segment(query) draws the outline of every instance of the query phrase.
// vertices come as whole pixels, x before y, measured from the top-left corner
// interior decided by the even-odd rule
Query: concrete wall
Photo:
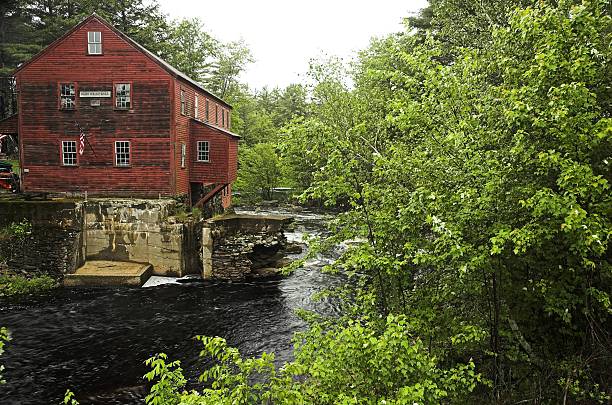
[[[86,202],[85,207],[85,222],[86,232],[85,243],[87,260],[102,260],[125,261],[149,263],[153,265],[153,275],[179,276],[201,272],[201,266],[198,259],[199,248],[201,241],[201,224],[191,222],[183,223],[176,221],[173,216],[176,210],[176,202],[172,200],[105,199]]]

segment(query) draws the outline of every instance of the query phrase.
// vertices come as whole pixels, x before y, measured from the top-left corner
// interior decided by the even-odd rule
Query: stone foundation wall
[[[208,253],[209,248],[203,247],[202,261],[206,265],[208,258],[210,262],[210,268],[204,267],[204,277],[227,280],[241,280],[250,278],[272,275],[283,260],[287,240],[284,234],[284,227],[291,222],[290,218],[275,216],[261,217],[263,216],[229,215],[209,221],[212,244],[212,253]]]
[[[178,222],[174,216],[177,210],[177,202],[169,199],[160,200],[106,199],[87,202],[85,206],[85,225],[87,230],[85,240],[87,260],[127,261],[149,263],[153,265],[153,274],[169,276],[181,276],[200,272],[201,267],[198,254],[201,241],[201,224],[190,222]]]
[[[60,201],[38,201],[6,200],[0,202],[0,228],[26,220],[32,224],[32,232],[22,239],[10,237],[0,238],[0,251],[4,253],[8,270],[12,272],[29,276],[33,275],[48,274],[59,279],[66,273],[73,272],[84,263],[85,252],[83,248],[83,206],[80,202]]]

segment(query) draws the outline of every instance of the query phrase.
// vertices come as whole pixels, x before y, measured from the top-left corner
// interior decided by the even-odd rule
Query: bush
[[[15,275],[0,275],[0,297],[10,297],[31,294],[38,294],[46,292],[57,287],[57,281],[48,275],[37,276],[29,279],[23,276]]]
[[[274,356],[265,353],[259,358],[242,358],[237,349],[229,347],[223,338],[196,337],[205,346],[200,355],[211,359],[216,363],[200,376],[200,380],[212,385],[200,391],[180,392],[186,383],[179,362],[166,363],[166,354],[160,354],[146,361],[153,369],[144,378],[157,381],[147,399],[147,404],[215,404],[258,403],[303,404],[307,403],[328,404],[345,404],[378,403],[395,404],[416,403],[435,404],[445,401],[462,401],[482,380],[472,361],[447,368],[440,367],[436,358],[429,354],[421,340],[412,334],[412,327],[405,316],[389,316],[383,322],[365,321],[350,321],[346,324],[326,329],[319,325],[312,325],[309,331],[301,335],[296,348],[296,360],[278,369],[274,366]]]

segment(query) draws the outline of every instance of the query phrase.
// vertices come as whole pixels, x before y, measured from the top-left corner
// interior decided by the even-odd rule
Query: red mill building
[[[231,183],[236,180],[238,136],[230,131],[231,106],[112,26],[94,13],[19,68],[15,73],[18,96],[18,129],[22,175],[22,191],[27,192],[71,192],[102,196],[188,196],[193,204],[201,205],[220,193],[224,207],[231,203]]]

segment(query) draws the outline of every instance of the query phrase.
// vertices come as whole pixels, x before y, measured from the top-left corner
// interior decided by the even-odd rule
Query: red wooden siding
[[[20,137],[22,156],[22,167],[30,171],[23,176],[22,182],[24,191],[87,191],[93,194],[132,194],[143,195],[174,194],[170,180],[170,105],[169,88],[172,82],[168,73],[101,22],[92,19],[44,54],[17,73],[20,102]],[[130,110],[116,110],[113,97],[99,98],[100,106],[90,106],[91,98],[79,98],[79,90],[106,90],[114,94],[113,83],[130,82],[132,86]],[[78,140],[80,134],[75,121],[84,129],[89,142],[76,167],[61,167],[60,140]],[[130,140],[132,156],[130,168],[114,168],[114,141],[118,139]],[[74,83],[76,87],[76,109],[71,111],[59,109],[59,83]],[[87,55],[87,31],[102,31],[102,55]]]
[[[191,124],[191,134],[192,134],[190,147],[191,157],[191,167],[190,181],[201,183],[230,183],[236,180],[236,165],[230,163],[236,160],[235,153],[237,149],[238,138],[230,135],[223,131],[192,119]],[[201,162],[197,161],[197,141],[209,141],[209,162]]]
[[[16,74],[19,106],[18,127],[19,132],[21,167],[27,171],[22,178],[22,189],[27,192],[88,192],[93,195],[131,195],[135,196],[188,195],[191,189],[190,182],[207,183],[213,182],[230,183],[236,179],[237,137],[194,121],[194,98],[197,93],[199,101],[199,120],[214,122],[217,110],[219,126],[223,123],[221,114],[226,113],[224,125],[228,129],[230,125],[228,115],[231,107],[185,78],[114,30],[95,15],[85,20],[82,24],[27,63]],[[61,140],[79,140],[79,131],[75,121],[85,130],[88,142],[83,155],[77,156],[77,166],[62,166]],[[61,110],[59,102],[60,83],[73,83],[76,89],[75,110]],[[204,167],[196,161],[195,146],[197,137],[209,137],[211,142],[211,164]],[[115,83],[131,83],[131,104],[129,109],[115,109]],[[118,140],[130,141],[130,167],[115,167],[114,142]],[[100,31],[102,36],[102,55],[87,55],[87,31]],[[81,98],[78,92],[85,91],[111,91],[111,97]],[[185,92],[185,114],[181,113],[181,89]],[[185,167],[181,166],[182,144],[186,147]],[[91,100],[99,100],[99,105],[92,105]],[[205,116],[207,99],[209,116]]]
[[[196,134],[198,126],[192,123],[195,119],[195,96],[198,95],[198,121],[206,121],[206,101],[208,100],[209,111],[208,120],[214,122],[214,114],[216,110],[230,111],[228,108],[185,81],[178,79],[174,79],[174,108],[175,132],[174,161],[176,177],[176,193],[185,194],[190,192],[190,182],[206,183],[218,181],[216,179],[227,178],[226,174],[228,170],[227,166],[214,165],[214,170],[220,173],[207,173],[206,176],[202,176],[201,162],[196,162],[197,158],[195,148],[197,144]],[[181,168],[181,144],[185,144],[187,149],[186,154],[186,168]],[[185,114],[181,110],[181,92],[184,92],[185,108]],[[225,159],[218,162],[226,162]]]

